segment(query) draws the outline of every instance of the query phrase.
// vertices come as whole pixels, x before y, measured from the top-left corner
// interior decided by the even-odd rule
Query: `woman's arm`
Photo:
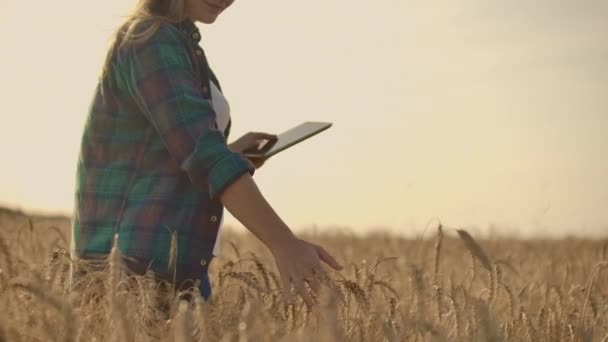
[[[342,269],[341,265],[326,251],[321,247],[298,239],[272,208],[263,196],[249,173],[245,173],[227,187],[220,195],[220,199],[229,212],[266,245],[273,254],[282,279],[284,295],[289,291],[292,283],[308,305],[313,305],[314,303],[305,286],[304,281],[308,281],[314,292],[318,291],[320,287],[319,281],[315,278],[315,274],[319,274],[323,272],[320,261],[323,261],[336,270]]]
[[[225,207],[244,225],[271,250],[278,246],[295,238],[293,233],[276,213],[263,196],[258,187],[251,177],[240,177],[220,194],[220,198]]]

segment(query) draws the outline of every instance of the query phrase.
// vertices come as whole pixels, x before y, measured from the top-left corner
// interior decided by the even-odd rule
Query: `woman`
[[[267,246],[274,256],[285,289],[295,288],[309,306],[314,304],[305,283],[315,292],[319,289],[319,282],[315,275],[322,271],[321,260],[336,270],[342,268],[334,258],[321,247],[297,238],[266,201],[252,178],[256,168],[262,166],[263,160],[250,161],[239,153],[275,136],[263,133],[249,133],[230,144],[226,143],[230,128],[227,103],[221,94],[219,82],[209,67],[204,51],[199,44],[201,36],[195,22],[211,24],[234,0],[140,0],[134,12],[118,30],[109,52],[91,104],[83,134],[77,170],[76,204],[72,227],[72,253],[75,258],[94,260],[108,256],[116,233],[118,247],[129,270],[141,274],[150,268],[159,279],[172,282],[178,288],[198,283],[202,295],[207,299],[210,294],[208,269],[225,207],[246,227]]]

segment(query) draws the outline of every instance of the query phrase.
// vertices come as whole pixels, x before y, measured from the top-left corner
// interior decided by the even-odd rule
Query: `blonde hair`
[[[115,31],[110,40],[110,46],[101,73],[102,80],[107,76],[115,51],[125,45],[130,44],[140,44],[145,42],[156,33],[162,24],[167,22],[174,23],[178,23],[186,19],[185,8],[185,0],[139,0],[136,6],[126,18],[125,22]]]

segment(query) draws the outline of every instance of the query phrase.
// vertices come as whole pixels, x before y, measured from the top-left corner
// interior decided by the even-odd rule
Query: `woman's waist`
[[[206,270],[213,257],[213,249],[217,232],[200,233],[206,229],[199,229],[195,232],[190,229],[179,229],[171,231],[167,226],[165,230],[160,227],[149,228],[146,232],[139,227],[123,226],[119,229],[117,241],[120,258],[133,271],[138,274],[142,274],[150,270],[162,277],[170,275],[178,280],[200,275]],[[103,230],[87,229],[80,229],[73,256],[79,262],[95,263],[102,264],[108,260],[111,252],[115,235]]]

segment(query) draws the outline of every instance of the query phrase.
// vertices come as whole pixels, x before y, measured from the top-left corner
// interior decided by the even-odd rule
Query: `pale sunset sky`
[[[249,131],[279,133],[305,121],[332,121],[332,128],[272,158],[253,176],[265,196],[286,223],[295,229],[349,227],[356,231],[383,229],[396,232],[420,232],[431,219],[438,218],[447,226],[487,230],[490,226],[521,235],[551,235],[576,234],[595,236],[608,233],[608,1],[600,0],[492,0],[316,0],[298,1],[238,0],[212,25],[199,24],[203,35],[201,43],[229,101],[233,123],[229,142]],[[81,0],[32,1],[0,0],[0,117],[0,204],[10,207],[71,215],[76,163],[83,124],[111,34],[136,2],[132,0],[85,1]],[[225,209],[226,225],[240,225]]]

